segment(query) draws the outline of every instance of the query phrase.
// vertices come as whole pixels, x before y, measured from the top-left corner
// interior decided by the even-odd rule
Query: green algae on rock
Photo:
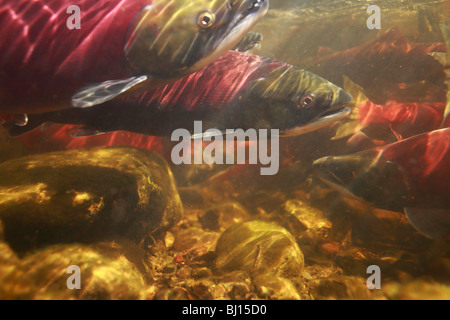
[[[224,273],[236,270],[241,270],[246,271],[253,275],[262,274],[270,274],[291,279],[301,276],[304,266],[304,257],[293,237],[287,230],[277,225],[259,221],[252,221],[244,223],[236,224],[227,229],[221,236],[217,242],[215,268],[218,273]]]
[[[172,174],[165,160],[155,153],[128,147],[113,147],[111,148],[98,148],[82,151],[69,151],[35,155],[8,161],[0,164],[0,218],[3,222],[6,241],[17,251],[24,251],[47,244],[67,242],[91,242],[115,235],[125,236],[139,243],[149,232],[166,229],[180,219],[183,210]]]

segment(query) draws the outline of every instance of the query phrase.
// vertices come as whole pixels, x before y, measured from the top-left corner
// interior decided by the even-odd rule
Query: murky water
[[[24,126],[22,113],[3,112],[4,127],[0,133],[0,299],[340,299],[450,299],[450,142],[449,97],[450,1],[370,1],[371,11],[366,1],[332,1],[272,0],[267,14],[251,30],[262,35],[255,38],[261,44],[244,46],[248,53],[228,53],[196,73],[170,84],[164,83],[136,99],[131,96],[116,104],[75,113],[30,113]],[[256,139],[223,144],[227,137],[225,129],[254,130]],[[176,141],[170,134],[177,129],[185,129]],[[195,133],[194,121],[203,121],[203,129]],[[216,129],[216,134],[202,135],[207,129]],[[264,176],[262,169],[270,166],[274,169]],[[353,97],[346,101],[342,88]],[[183,132],[187,134],[184,145],[180,143]],[[317,75],[324,79],[319,90]]]

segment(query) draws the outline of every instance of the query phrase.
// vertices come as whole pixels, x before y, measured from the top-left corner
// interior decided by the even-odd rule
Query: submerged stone
[[[282,206],[279,212],[280,218],[288,230],[297,237],[302,237],[306,239],[316,240],[323,239],[321,240],[328,238],[332,225],[328,219],[324,217],[321,211],[310,206],[299,200],[287,200]]]
[[[230,272],[236,270],[242,270],[254,275],[261,274],[270,274],[288,278],[297,278],[302,274],[304,266],[304,257],[293,236],[285,229],[277,225],[260,221],[252,221],[244,223],[236,224],[227,229],[218,240],[216,248],[216,257],[215,265],[217,272],[222,273]]]
[[[176,233],[175,237],[175,241],[173,245],[173,249],[185,253],[190,253],[195,256],[199,256],[205,254],[209,252],[214,251],[218,239],[220,235],[218,232],[208,232],[196,227],[192,227],[190,228],[181,230]]]
[[[254,283],[257,293],[259,297],[264,299],[279,300],[300,300],[301,298],[297,290],[294,285],[290,280],[285,278],[268,275],[260,275],[254,278]]]
[[[135,265],[129,261],[122,251],[121,246],[113,245],[116,249],[114,253],[101,247],[89,246],[74,244],[76,245],[59,245],[51,247],[24,258],[21,264],[21,268],[38,289],[35,294],[34,299],[87,299],[91,300],[120,299],[139,299],[145,287],[143,276]],[[79,267],[80,275],[80,289],[69,289],[67,283],[74,283],[70,277],[74,276],[75,272],[67,273],[68,267],[73,265]]]
[[[234,224],[243,222],[248,221],[250,217],[245,208],[238,203],[232,202],[214,206],[199,214],[198,219],[203,227],[215,231],[224,230]]]
[[[0,219],[0,243],[4,241],[4,230],[2,221]]]
[[[372,292],[367,287],[365,278],[349,276],[334,276],[327,278],[314,280],[309,282],[310,291],[313,298],[319,300],[328,300],[355,299],[360,300],[371,299]]]
[[[123,235],[139,243],[148,233],[168,228],[182,216],[182,207],[172,174],[166,162],[158,154],[129,147],[115,147],[111,148],[99,148],[83,151],[77,150],[36,155],[12,160],[0,164],[0,219],[4,222],[5,238],[14,250],[23,251],[44,245],[65,242],[87,242],[115,235]]]
[[[243,271],[234,271],[225,275],[220,279],[220,283],[224,286],[227,291],[228,296],[232,299],[236,299],[241,300],[246,298],[254,290],[251,278],[247,272]]]
[[[31,299],[33,296],[36,289],[29,278],[28,274],[20,268],[20,261],[11,248],[5,243],[0,241],[0,300]]]
[[[385,297],[389,299],[396,300],[450,300],[450,285],[436,282],[428,278],[424,277],[403,283],[395,282],[391,282],[382,287],[382,291]]]

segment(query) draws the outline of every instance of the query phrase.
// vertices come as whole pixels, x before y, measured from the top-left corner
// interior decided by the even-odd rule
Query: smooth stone
[[[164,159],[155,153],[129,147],[112,147],[49,153],[16,159],[0,164],[0,218],[3,222],[6,240],[15,251],[24,251],[49,244],[75,242],[93,242],[117,235],[124,236],[138,243],[150,233],[155,237],[155,230],[164,230],[171,226],[181,218],[183,210],[173,177],[168,165]]]
[[[263,299],[280,300],[302,300],[297,290],[294,285],[290,280],[285,278],[268,275],[259,275],[253,280],[255,287],[256,291],[259,297]]]
[[[20,260],[9,246],[5,243],[0,241],[0,300],[15,300],[19,299],[24,300],[28,300],[32,299],[37,289],[32,282],[27,273],[20,266]]]
[[[116,244],[112,243],[110,248],[105,250],[104,245],[96,246],[89,246],[76,244],[70,245],[58,245],[47,248],[24,258],[21,264],[21,268],[38,289],[35,294],[34,298],[39,300],[56,299],[111,300],[126,299],[140,299],[145,287],[144,277],[135,265],[127,259],[122,248]],[[80,269],[80,275],[81,289],[69,289],[67,285],[68,280],[73,274],[67,272],[68,266],[77,265]]]
[[[443,283],[438,283],[425,277],[412,280],[405,283],[393,282],[388,283],[381,288],[384,295],[387,299],[396,300],[450,300],[450,285]]]
[[[251,294],[254,289],[254,287],[250,276],[247,272],[243,271],[234,271],[225,275],[220,279],[220,283],[224,286],[227,291],[228,295],[231,299],[236,299],[240,300],[244,299],[247,295]]]
[[[367,279],[365,278],[349,276],[333,276],[323,279],[319,279],[311,281],[309,283],[310,292],[313,298],[317,300],[336,300],[349,299],[364,300],[372,298],[372,293],[367,287],[366,283]]]
[[[223,231],[227,228],[234,224],[244,222],[250,219],[250,217],[247,211],[243,206],[235,202],[231,202],[214,206],[199,214],[198,219],[204,228],[214,231]]]
[[[195,256],[200,256],[210,252],[214,251],[216,246],[217,241],[220,235],[218,232],[208,232],[196,227],[191,227],[187,229],[179,230],[175,235],[175,240],[172,249],[184,253],[189,253]]]
[[[215,253],[216,253],[215,269],[220,274],[226,273],[236,270],[243,270],[253,275],[264,274],[269,274],[292,279],[301,276],[304,268],[304,258],[300,249],[292,235],[285,229],[277,225],[260,221],[251,221],[244,223],[236,224],[227,229],[218,240]]]
[[[299,200],[289,200],[284,203],[279,211],[283,223],[290,232],[297,237],[302,237],[316,240],[329,238],[330,232],[331,232],[332,224],[328,219],[324,217],[321,211],[310,206]]]
[[[277,210],[275,212],[275,219],[280,225],[284,227],[294,236],[306,257],[311,257],[316,255],[319,247],[331,237],[332,223],[323,215],[322,211],[312,207],[300,200],[288,200]]]

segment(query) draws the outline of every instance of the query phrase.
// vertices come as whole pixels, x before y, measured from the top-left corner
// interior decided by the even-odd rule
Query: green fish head
[[[137,14],[131,26],[125,49],[126,56],[131,67],[139,73],[165,78],[170,78],[183,76],[199,70],[235,46],[264,15],[268,11],[269,0],[173,0],[169,1],[157,0]]]
[[[258,111],[251,111],[265,115],[266,122],[269,123],[271,128],[279,128],[281,136],[296,136],[320,129],[329,125],[349,115],[351,111],[347,104],[352,100],[352,96],[344,90],[325,79],[310,72],[295,67],[290,65],[285,65],[274,70],[267,76],[256,80],[249,90],[253,98],[247,101],[256,101],[255,105]]]
[[[383,160],[383,155],[382,150],[372,149],[353,154],[338,156],[329,156],[316,160],[313,165],[319,178],[326,184],[340,193],[372,204],[377,207],[389,210],[400,211],[411,202],[411,184],[405,171],[401,166],[394,162]]]

